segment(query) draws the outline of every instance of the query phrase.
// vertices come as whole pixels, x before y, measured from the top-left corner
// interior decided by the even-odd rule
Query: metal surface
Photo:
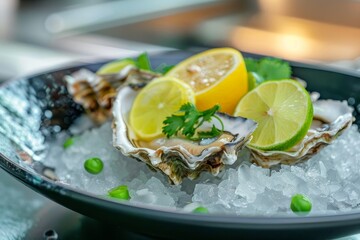
[[[70,210],[36,193],[25,186],[5,172],[0,168],[0,191],[11,197],[6,198],[2,197],[0,200],[0,209],[1,213],[0,222],[0,239],[4,240],[23,239],[70,240],[91,240],[100,239],[106,237],[110,239],[116,239],[133,240],[137,239],[148,240],[151,238],[134,233],[115,225],[105,224]],[[36,203],[36,206],[28,206],[32,203]],[[29,212],[29,214],[24,214],[24,212]],[[25,205],[25,198],[27,203]],[[20,195],[21,199],[18,198]]]

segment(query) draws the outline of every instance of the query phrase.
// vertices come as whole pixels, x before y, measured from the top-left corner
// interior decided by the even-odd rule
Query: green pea
[[[84,167],[86,171],[92,174],[98,174],[102,171],[103,167],[103,163],[101,159],[96,157],[92,158],[90,158],[85,161],[84,163]]]
[[[196,213],[208,213],[209,212],[207,208],[200,206],[196,208],[191,212]]]
[[[312,205],[311,200],[307,197],[301,194],[297,194],[292,197],[290,207],[293,212],[299,215],[304,215],[308,214],[311,210],[312,209]]]
[[[128,200],[130,199],[129,190],[128,192],[128,187],[125,185],[122,185],[118,186],[109,190],[108,192],[109,196],[122,200]]]
[[[66,149],[73,145],[75,143],[75,139],[77,138],[74,137],[69,137],[69,138],[65,140],[63,144],[63,148]]]

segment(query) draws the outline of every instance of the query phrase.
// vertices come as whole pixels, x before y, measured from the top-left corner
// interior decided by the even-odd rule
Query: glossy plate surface
[[[198,236],[209,239],[224,239],[244,237],[259,238],[267,237],[281,239],[291,238],[295,239],[309,236],[322,238],[337,237],[360,232],[360,210],[337,215],[302,217],[261,217],[205,215],[198,215],[169,212],[133,206],[104,199],[94,195],[54,181],[47,177],[40,174],[43,166],[32,160],[43,159],[46,151],[46,142],[62,130],[68,128],[78,116],[82,115],[82,108],[73,102],[66,89],[63,77],[83,67],[95,71],[104,63],[97,63],[84,66],[65,68],[11,81],[0,86],[0,163],[1,167],[28,186],[64,206],[83,214],[112,225],[119,225],[132,231],[150,236],[173,239],[183,239]],[[308,84],[308,90],[320,92],[322,98],[329,98],[343,100],[351,99],[352,105],[360,107],[360,74],[344,72],[325,67],[307,65],[299,63],[292,63],[293,75],[306,80]],[[174,64],[194,53],[176,52],[171,52],[166,54],[151,56],[151,60],[155,67],[161,63]],[[356,124],[360,124],[359,112],[355,112]],[[258,57],[253,55],[243,54],[247,56]],[[41,160],[46,164],[46,159]]]

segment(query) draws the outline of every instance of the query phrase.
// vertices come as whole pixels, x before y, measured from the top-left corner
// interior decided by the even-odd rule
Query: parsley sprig
[[[152,67],[148,53],[144,52],[134,59],[130,58],[126,59],[132,61],[135,66],[140,69],[158,73],[163,74],[165,74],[174,67],[174,65],[170,65],[163,63],[156,67],[157,68],[152,68]]]
[[[291,77],[291,68],[288,62],[286,62],[280,59],[265,57],[266,58],[257,59],[249,58],[245,58],[245,62],[246,66],[248,72],[253,72],[255,73],[260,77],[256,79],[257,86],[263,82],[271,80],[275,80],[288,79]]]
[[[224,126],[222,120],[215,114],[220,108],[219,104],[209,109],[203,111],[199,111],[194,105],[190,103],[186,103],[180,107],[179,111],[166,118],[163,123],[164,125],[162,131],[168,138],[175,135],[175,136],[179,134],[179,132],[188,139],[196,141],[206,138],[211,138],[219,136],[224,130]],[[206,122],[210,122],[213,118],[217,119],[220,123],[222,127],[220,131],[213,123],[211,130],[207,131],[197,131],[200,126]]]

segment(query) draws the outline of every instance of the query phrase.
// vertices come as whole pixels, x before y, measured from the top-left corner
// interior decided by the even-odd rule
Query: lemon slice
[[[151,140],[162,135],[163,121],[169,116],[179,110],[182,105],[189,102],[195,104],[195,96],[194,92],[190,86],[182,81],[172,77],[162,77],[154,80],[142,89],[135,99],[130,112],[130,125],[138,137],[143,140]]]
[[[215,48],[195,55],[179,63],[165,75],[175,77],[189,84],[195,90],[196,105],[198,109],[203,110],[210,108],[217,104],[221,105],[221,111],[232,114],[237,104],[241,98],[248,90],[248,86],[247,73],[244,60],[240,52],[237,50],[230,48]]]
[[[243,97],[237,106],[234,115],[252,119],[257,122],[258,126],[253,134],[253,138],[250,143],[250,146],[256,148],[264,150],[285,150],[291,148],[305,136],[312,122],[313,112],[312,102],[308,93],[300,84],[293,80],[282,80],[278,81],[269,81],[260,85]]]
[[[112,74],[120,72],[123,69],[127,66],[130,65],[135,66],[136,64],[134,60],[132,59],[121,59],[123,60],[118,60],[110,62],[102,66],[102,67],[95,73],[100,75],[103,74]]]

